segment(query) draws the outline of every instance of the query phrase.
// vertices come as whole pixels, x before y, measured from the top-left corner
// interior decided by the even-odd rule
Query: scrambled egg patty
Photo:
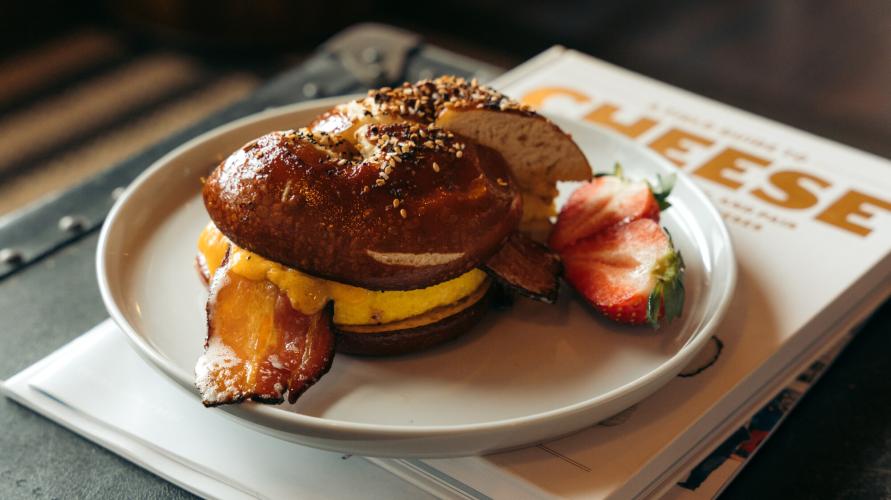
[[[486,282],[487,274],[481,270],[474,269],[454,279],[422,289],[403,291],[375,291],[314,277],[266,259],[232,244],[216,227],[212,222],[202,231],[198,244],[199,251],[203,257],[212,277],[225,256],[227,247],[231,245],[232,271],[241,276],[255,280],[267,279],[286,293],[294,308],[306,314],[316,313],[331,299],[334,303],[334,323],[344,325],[368,325],[394,322],[422,314],[432,309],[454,303],[471,294]]]

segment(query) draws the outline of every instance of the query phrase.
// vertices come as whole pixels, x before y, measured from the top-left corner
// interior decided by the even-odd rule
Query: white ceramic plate
[[[222,411],[255,428],[290,441],[326,449],[371,456],[436,457],[478,454],[538,442],[585,428],[636,403],[673,378],[706,343],[724,313],[735,284],[736,266],[727,231],[708,198],[681,173],[663,219],[686,260],[687,301],[683,317],[660,330],[620,327],[598,317],[565,285],[556,306],[521,300],[509,311],[492,311],[478,327],[455,342],[416,355],[368,360],[337,354],[331,371],[294,405],[272,406],[249,403],[206,411]],[[208,220],[200,196],[200,180],[224,157],[249,140],[272,130],[299,127],[343,98],[316,101],[260,113],[208,132],[166,155],[133,182],[113,208],[102,231],[97,258],[99,286],[108,311],[138,351],[148,361],[195,396],[195,404],[201,404],[193,384],[193,367],[202,350],[206,328],[204,307],[207,294],[194,269],[197,236]],[[606,130],[554,117],[555,121],[574,136],[596,170],[610,170],[618,160],[628,175],[651,177],[676,171],[665,161],[642,146]],[[561,187],[561,202],[575,186],[570,184]]]

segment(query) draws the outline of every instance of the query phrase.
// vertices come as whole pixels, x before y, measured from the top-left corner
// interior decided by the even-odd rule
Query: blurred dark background
[[[686,89],[886,157],[891,157],[891,6],[890,0],[674,0],[579,1],[486,0],[446,2],[330,0],[304,1],[268,0],[141,0],[127,1],[0,0],[0,149],[15,151],[0,158],[0,216],[66,187],[142,149],[203,116],[246,95],[268,77],[307,58],[316,46],[347,26],[362,21],[384,22],[415,31],[437,45],[508,69],[555,44],[562,44]],[[46,114],[55,116],[51,128],[44,127]],[[133,82],[145,87],[134,91]]]
[[[0,0],[0,148],[17,152],[0,159],[0,216],[71,184],[162,139],[158,131],[174,131],[242,97],[268,77],[305,59],[317,45],[347,26],[362,21],[378,21],[413,30],[435,44],[507,68],[559,43],[686,89],[886,157],[891,157],[891,7],[889,0],[674,0],[579,1],[486,0],[446,2],[330,0],[304,1],[268,0],[140,0],[128,1]],[[96,117],[88,98],[72,104],[73,94],[98,89],[92,100],[109,105]],[[128,80],[142,82],[147,91],[138,95],[127,94]],[[54,128],[45,129],[36,118],[54,112]],[[49,148],[38,139],[54,134],[58,139]],[[108,138],[108,129],[126,137]],[[150,110],[156,121],[146,121]]]
[[[25,2],[1,1],[0,39],[5,56],[86,26],[110,31],[138,51],[170,45],[224,65],[245,68],[264,76],[296,61],[340,29],[359,21],[379,21],[411,29],[444,46],[509,68],[554,44],[562,44],[699,93],[827,135],[886,156],[891,156],[891,3],[887,0],[725,0],[626,0],[600,1],[462,0],[451,2],[328,0],[304,1],[270,0],[175,0],[93,1],[33,0]]]

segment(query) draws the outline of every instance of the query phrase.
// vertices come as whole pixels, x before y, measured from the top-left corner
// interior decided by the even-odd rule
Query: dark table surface
[[[891,5],[882,0],[865,0],[854,5],[839,0],[822,2],[724,1],[632,2],[607,8],[562,1],[552,16],[542,16],[533,23],[522,14],[528,5],[523,1],[499,24],[490,21],[499,15],[499,2],[480,2],[478,21],[486,30],[469,21],[459,28],[406,12],[386,12],[380,17],[423,32],[436,43],[508,67],[557,41],[637,71],[742,108],[889,158],[891,152]],[[891,345],[891,305],[886,304],[867,322],[857,337],[725,493],[725,498],[891,498],[891,378],[888,374]],[[169,498],[188,497],[187,493],[5,399],[0,400],[0,497],[5,498]],[[104,318],[94,284],[76,291],[57,281],[54,269],[69,268],[72,282],[92,284],[95,233],[90,233],[80,243],[52,254],[27,277],[47,286],[13,294],[1,291],[26,276],[13,275],[0,287],[0,352],[0,378],[8,377],[42,357]],[[211,79],[245,74],[259,81],[306,54],[296,50],[253,65],[220,65],[212,56],[200,78]],[[583,9],[589,24],[563,22],[571,9]],[[48,321],[46,311],[67,310],[65,321]],[[6,333],[14,322],[15,330],[31,333],[13,338]],[[134,44],[142,50],[156,41],[141,39]],[[205,60],[204,52],[189,57]]]

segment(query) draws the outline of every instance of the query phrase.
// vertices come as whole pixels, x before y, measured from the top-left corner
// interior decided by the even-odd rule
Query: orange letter
[[[856,215],[866,219],[871,218],[875,213],[863,209],[865,205],[875,206],[891,212],[891,202],[873,197],[857,191],[852,190],[845,194],[834,203],[817,216],[818,220],[841,228],[862,236],[868,235],[872,229],[849,220],[849,216]]]
[[[777,172],[770,176],[771,184],[777,187],[785,194],[784,198],[775,197],[760,188],[753,190],[752,194],[759,199],[784,208],[795,209],[806,209],[818,203],[818,197],[801,185],[800,180],[808,180],[822,188],[830,187],[830,183],[820,178],[804,172],[790,170]]]
[[[635,138],[653,127],[657,122],[649,118],[641,118],[631,123],[621,123],[614,120],[613,116],[618,109],[617,107],[611,104],[606,103],[601,105],[583,117],[587,121],[604,125],[617,131],[631,138]]]
[[[541,87],[533,90],[524,95],[521,99],[522,102],[538,109],[542,107],[545,100],[555,96],[563,96],[571,98],[575,103],[584,103],[590,100],[588,96],[578,91],[569,88],[561,87]]]
[[[712,141],[697,135],[679,129],[673,128],[654,140],[649,144],[650,148],[657,152],[680,167],[683,167],[687,161],[684,155],[695,149],[707,147],[713,144]]]
[[[705,178],[734,189],[738,189],[742,184],[736,180],[729,178],[724,175],[725,171],[731,171],[741,173],[746,171],[745,163],[762,167],[769,165],[769,160],[762,158],[729,147],[698,168],[693,173],[701,177]]]

